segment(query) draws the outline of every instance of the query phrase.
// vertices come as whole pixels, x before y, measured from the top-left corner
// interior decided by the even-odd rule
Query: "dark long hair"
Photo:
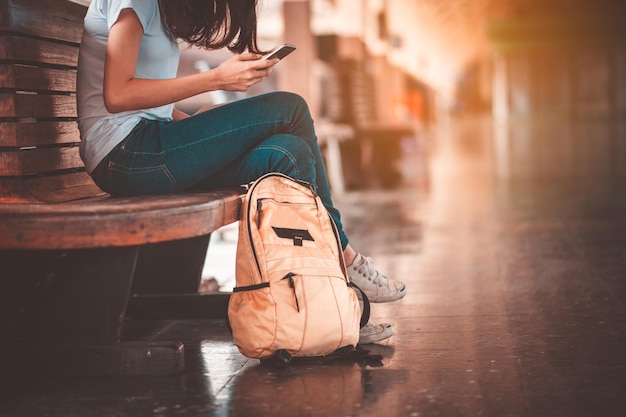
[[[257,45],[257,0],[158,0],[164,26],[172,38],[183,40],[192,45],[207,49],[220,49],[225,47],[236,53],[241,53],[247,50],[256,53],[261,53]]]

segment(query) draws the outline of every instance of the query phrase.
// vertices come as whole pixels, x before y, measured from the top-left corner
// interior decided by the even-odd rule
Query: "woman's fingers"
[[[255,84],[260,82],[271,73],[275,64],[279,61],[278,59],[264,60],[260,59],[263,55],[248,53],[243,53],[232,57],[223,63],[218,67],[223,78],[224,90],[237,91],[245,92]]]

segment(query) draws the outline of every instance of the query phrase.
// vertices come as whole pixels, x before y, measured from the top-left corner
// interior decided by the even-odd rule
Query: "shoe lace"
[[[371,281],[375,284],[381,285],[387,285],[388,278],[375,269],[373,263],[373,259],[369,257],[364,257],[363,256],[364,260],[359,267],[358,272],[363,275],[367,277],[371,277]]]

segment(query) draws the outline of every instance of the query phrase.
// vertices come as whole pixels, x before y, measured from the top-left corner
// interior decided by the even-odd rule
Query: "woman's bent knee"
[[[308,145],[301,138],[291,135],[275,135],[265,141],[254,149],[254,153],[259,157],[265,160],[267,172],[280,172],[293,178],[310,182],[314,181],[315,163],[315,159]]]

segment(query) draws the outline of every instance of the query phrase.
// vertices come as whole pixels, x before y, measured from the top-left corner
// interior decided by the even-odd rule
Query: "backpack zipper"
[[[257,225],[257,229],[260,229],[261,217],[261,216],[263,201],[262,199],[258,199],[257,202],[257,217],[256,221]]]
[[[257,256],[253,241],[252,234],[252,229],[248,221],[248,236],[251,248],[257,269],[260,278],[262,277],[262,273],[260,265]],[[264,175],[252,183],[248,188],[248,193],[252,194],[253,191],[256,186],[261,178],[273,176],[278,176],[287,178],[291,179],[289,177],[283,174],[275,173],[270,173]],[[250,212],[252,201],[251,197],[248,202],[247,213],[248,217],[250,216]],[[259,204],[257,199],[257,210],[260,210],[262,204]],[[257,215],[257,226],[260,221],[259,216],[259,212]]]

